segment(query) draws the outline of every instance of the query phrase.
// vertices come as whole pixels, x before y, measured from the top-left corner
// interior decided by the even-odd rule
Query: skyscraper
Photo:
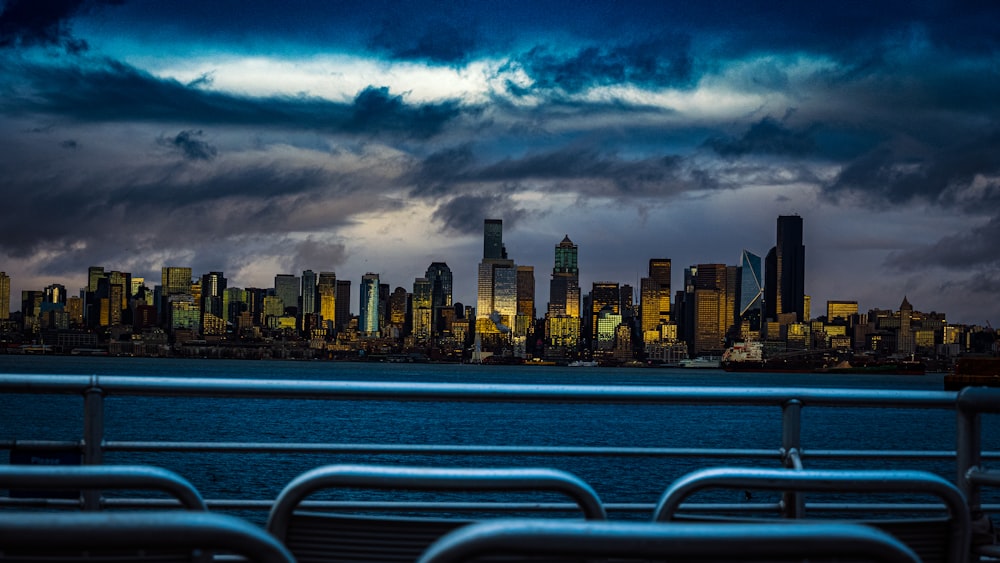
[[[591,332],[590,336],[592,343],[596,343],[598,335],[598,317],[605,308],[609,309],[605,315],[612,314],[617,315],[618,322],[621,323],[620,294],[620,285],[616,282],[595,282],[592,284],[591,297],[590,326]],[[616,324],[608,334],[614,335]],[[611,348],[609,344],[605,349]]]
[[[0,272],[0,320],[5,320],[10,318],[10,277],[4,272]]]
[[[188,267],[163,267],[161,270],[161,276],[162,294],[165,296],[191,294],[192,272],[192,268]]]
[[[358,330],[366,336],[373,337],[377,337],[379,332],[379,275],[375,273],[366,273],[362,278],[360,290],[360,313]]]
[[[301,309],[299,312],[301,316],[305,317],[305,315],[312,314],[318,312],[316,300],[318,281],[318,277],[316,273],[311,270],[306,270],[302,272],[301,283]]]
[[[690,268],[690,287],[687,299],[693,297],[692,322],[689,342],[694,355],[710,353],[721,355],[725,345],[726,334],[734,319],[736,286],[735,282],[736,268],[720,264],[700,264]]]
[[[428,339],[431,335],[432,313],[432,283],[426,278],[416,278],[413,285],[411,305],[412,317],[412,334],[419,339]]]
[[[555,248],[554,265],[550,285],[550,297],[548,311],[550,315],[556,316],[562,315],[572,317],[579,317],[580,297],[579,285],[578,246],[571,241],[567,234],[562,241]]]
[[[299,305],[300,279],[292,274],[276,274],[274,281],[274,292],[275,296],[281,299],[286,315],[293,312],[297,313]]]
[[[502,335],[507,338],[513,325],[517,310],[517,300],[516,267],[513,261],[508,259],[502,240],[502,220],[494,219],[486,219],[484,226],[484,257],[479,266],[477,293],[476,330],[480,335]]]
[[[453,273],[445,262],[433,262],[427,269],[425,277],[431,285],[431,329],[432,335],[440,334],[444,327],[445,316],[442,311],[453,308],[452,298],[453,292]]]
[[[351,293],[351,284],[350,280],[336,280],[335,305],[335,330],[340,331],[348,327],[351,321],[350,301]]]
[[[769,319],[779,320],[782,315],[795,313],[795,321],[806,322],[805,314],[804,267],[805,249],[803,242],[803,224],[801,216],[792,216],[778,216],[777,223],[776,246],[771,249],[766,260],[766,269],[767,283],[765,289],[765,308]]]
[[[739,302],[738,319],[747,331],[760,332],[761,322],[763,310],[764,282],[762,276],[761,257],[745,249],[741,253],[739,272]]]
[[[485,260],[492,259],[506,259],[506,252],[502,240],[502,220],[498,219],[486,219],[484,223],[484,252],[483,257]]]
[[[329,336],[335,333],[336,296],[336,288],[337,280],[334,272],[321,272],[318,277],[317,288],[318,306],[318,310],[323,320],[324,326]]]

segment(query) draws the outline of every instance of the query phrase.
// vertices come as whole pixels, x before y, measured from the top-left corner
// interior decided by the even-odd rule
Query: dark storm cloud
[[[401,96],[392,95],[387,88],[370,87],[360,92],[353,103],[346,104],[305,97],[274,97],[252,98],[192,88],[170,79],[161,79],[118,61],[105,60],[77,67],[22,64],[20,76],[30,88],[14,88],[11,82],[2,86],[11,93],[0,104],[7,115],[28,114],[46,114],[61,115],[80,121],[99,121],[191,122],[219,124],[277,126],[334,132],[342,131],[363,134],[391,134],[405,137],[426,138],[438,134],[447,122],[457,117],[461,111],[456,102],[415,105],[407,104]]]
[[[942,238],[933,244],[891,254],[887,257],[886,264],[903,271],[924,271],[929,267],[937,266],[962,272],[978,268],[990,268],[995,278],[1000,274],[1000,254],[997,250],[997,242],[1000,238],[1000,217],[995,216],[983,225],[958,234],[950,235]]]
[[[980,211],[983,205],[1000,206],[1000,193],[995,189],[978,193],[969,188],[977,177],[1000,175],[1000,129],[964,139],[961,144],[945,147],[933,147],[901,148],[886,144],[851,162],[824,188],[826,195],[836,199],[842,193],[859,194],[872,200],[892,203],[905,203],[913,200],[966,207],[971,211]],[[967,130],[967,135],[976,133]]]
[[[165,137],[161,136],[157,141],[160,145],[174,148],[180,151],[185,158],[193,160],[211,160],[217,156],[218,150],[213,146],[199,138],[203,136],[202,130],[185,130],[172,137]]]
[[[77,149],[79,146],[76,140],[68,139],[60,142],[60,147],[67,149]]]
[[[520,207],[512,200],[509,193],[459,195],[439,206],[432,215],[432,219],[440,223],[442,232],[450,232],[461,235],[473,235],[482,233],[483,219],[491,217],[503,217],[506,228],[512,228],[530,213],[526,210]]]
[[[771,117],[767,117],[751,125],[744,135],[738,138],[722,137],[714,137],[708,140],[705,144],[723,156],[740,156],[753,153],[799,156],[810,154],[817,149],[809,130],[801,131],[793,131]]]
[[[523,95],[536,89],[549,90],[559,90],[569,93],[578,93],[590,87],[623,84],[634,84],[643,87],[689,87],[693,81],[692,57],[690,53],[690,40],[685,36],[667,36],[653,40],[623,45],[603,46],[587,46],[569,53],[557,52],[547,46],[538,46],[514,59],[535,82],[527,89],[508,84],[513,92]]]
[[[8,0],[0,13],[0,48],[43,46],[63,46],[70,54],[79,54],[88,48],[86,41],[73,37],[70,30],[69,20],[74,16],[96,6],[122,4],[122,0]]]
[[[463,186],[490,184],[515,186],[528,181],[553,182],[562,185],[560,191],[571,191],[582,196],[623,198],[634,197],[639,198],[669,195],[692,189],[712,189],[720,186],[701,170],[689,169],[682,158],[670,155],[641,159],[623,159],[612,153],[604,153],[591,148],[567,147],[489,162],[479,162],[469,146],[461,146],[433,153],[424,159],[411,175],[410,180],[415,186],[412,195],[419,197],[437,197],[453,193]]]
[[[452,19],[433,17],[424,21],[400,18],[394,9],[391,13],[397,14],[397,18],[384,20],[369,40],[369,46],[373,51],[383,53],[390,58],[394,59],[427,61],[433,63],[453,64],[466,62],[476,49],[476,30],[474,22],[461,14]]]

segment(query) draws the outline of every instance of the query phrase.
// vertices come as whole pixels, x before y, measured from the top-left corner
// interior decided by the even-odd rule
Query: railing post
[[[961,401],[957,409],[956,440],[956,457],[957,473],[956,484],[965,496],[970,510],[974,514],[980,510],[981,498],[978,487],[971,483],[968,477],[970,472],[981,465],[981,418],[979,412],[971,408],[963,408]]]
[[[797,399],[792,399],[782,404],[782,460],[784,467],[797,470],[802,468],[800,457],[801,445],[801,414],[802,402]],[[799,518],[804,516],[804,499],[802,494],[795,491],[785,491],[782,498],[782,505],[785,516],[789,518]]]
[[[83,465],[99,465],[103,463],[104,417],[104,393],[97,384],[96,378],[92,378],[92,384],[84,391],[84,429]],[[100,509],[101,491],[97,490],[84,490],[82,494],[84,507],[85,510],[96,510]]]

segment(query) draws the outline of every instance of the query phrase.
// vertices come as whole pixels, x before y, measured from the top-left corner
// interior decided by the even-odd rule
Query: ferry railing
[[[895,450],[809,449],[801,442],[802,410],[817,407],[845,408],[853,407],[955,410],[957,392],[939,391],[806,388],[729,388],[626,385],[554,385],[278,380],[163,377],[0,374],[0,393],[76,394],[84,398],[83,435],[81,441],[0,440],[0,449],[29,448],[56,450],[78,449],[86,465],[102,464],[106,452],[160,452],[382,454],[416,455],[652,457],[774,460],[789,468],[801,468],[807,459],[958,460],[959,469],[968,466],[967,435],[976,425],[958,427],[958,456],[954,450]],[[781,410],[782,433],[780,446],[772,448],[711,448],[677,447],[407,444],[263,442],[144,441],[106,440],[104,404],[108,396],[135,396],[255,398],[351,401],[379,400],[384,401],[536,403],[566,403],[775,407]],[[312,501],[305,504],[333,508],[363,507],[396,510],[471,508],[477,503],[457,503]],[[246,499],[205,499],[210,509],[270,509],[274,500]],[[729,508],[752,511],[774,509],[773,505],[756,503],[733,505],[709,504],[691,508],[707,511]],[[509,509],[519,511],[568,509],[563,503],[510,503]],[[157,506],[165,502],[151,499],[104,499],[105,506]],[[652,511],[653,503],[606,503],[608,511]],[[926,510],[928,505],[886,504],[881,507],[894,510]],[[804,506],[801,497],[790,496],[779,504],[787,509]],[[100,497],[90,496],[83,501],[91,509],[102,503]],[[981,452],[978,459],[1000,459],[999,452]],[[837,504],[831,510],[851,509],[849,505]],[[1000,505],[982,505],[983,510],[997,510]],[[809,510],[824,510],[818,504]]]
[[[957,485],[966,497],[974,523],[979,525],[980,531],[988,534],[992,524],[985,512],[993,508],[982,503],[982,487],[1000,487],[1000,470],[991,468],[984,464],[984,459],[991,459],[982,452],[982,414],[1000,414],[1000,390],[982,387],[971,387],[961,391],[957,398],[958,423],[957,428],[958,441],[957,448]],[[1000,558],[1000,545],[974,545],[979,555]]]

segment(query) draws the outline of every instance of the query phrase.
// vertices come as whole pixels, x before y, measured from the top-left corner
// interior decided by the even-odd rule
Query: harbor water
[[[781,442],[781,412],[779,408],[750,406],[531,404],[467,402],[424,402],[120,396],[111,395],[105,405],[105,440],[301,443],[604,446],[779,449]],[[75,374],[259,379],[471,383],[626,385],[795,388],[814,387],[917,390],[942,390],[943,373],[919,376],[734,373],[712,370],[368,363],[316,361],[246,361],[80,357],[0,356],[0,372],[24,374]],[[282,453],[107,452],[104,463],[147,463],[166,467],[186,477],[208,498],[273,499],[288,480],[313,467],[333,463],[377,463],[422,465],[523,467],[544,466],[569,470],[592,484],[605,503],[654,503],[672,480],[693,469],[738,463],[727,459],[659,457],[522,456]],[[802,416],[802,438],[806,468],[855,467],[925,469],[954,481],[956,465],[950,460],[832,460],[808,458],[809,449],[955,450],[955,412],[939,409],[805,407]],[[0,440],[80,440],[84,407],[80,396],[4,395],[0,419]],[[1000,420],[990,414],[983,422],[984,450],[1000,451]],[[780,467],[776,459],[738,460],[741,465]],[[351,492],[337,498],[380,498],[380,492]],[[0,463],[7,463],[9,452],[3,451]]]

